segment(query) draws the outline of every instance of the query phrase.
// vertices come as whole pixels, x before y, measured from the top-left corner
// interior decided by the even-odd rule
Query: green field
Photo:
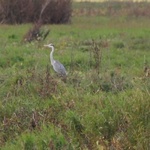
[[[18,25],[0,25],[0,150],[15,150],[19,149],[32,150],[44,150],[48,149],[65,150],[75,150],[79,149],[100,150],[112,149],[121,150],[148,150],[150,146],[149,144],[150,122],[150,79],[146,70],[144,73],[144,67],[150,67],[150,20],[143,17],[136,18],[96,16],[73,16],[71,24],[62,25],[47,25],[42,28],[51,30],[45,41],[26,43],[21,42],[24,36],[30,28],[32,24]],[[54,58],[63,63],[69,73],[65,81],[54,72],[49,60],[49,56],[50,50],[42,45],[52,43],[55,45]]]

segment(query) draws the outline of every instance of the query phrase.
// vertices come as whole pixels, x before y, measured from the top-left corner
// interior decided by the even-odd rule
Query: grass
[[[10,26],[6,25],[1,25],[0,32],[1,36],[0,59],[0,136],[0,150],[6,150],[23,149],[27,150],[34,149],[69,149],[108,149],[112,148],[117,150],[124,149],[135,149],[148,150],[149,146],[149,137],[150,123],[149,119],[150,111],[150,78],[145,76],[144,69],[144,64],[149,65],[150,59],[150,50],[150,37],[149,20],[142,18],[132,18],[130,21],[125,18],[106,17],[74,16],[71,24],[65,25],[55,25],[45,26],[45,28],[50,28],[51,31],[45,42],[21,43],[22,38],[31,26],[31,24]],[[56,48],[54,57],[62,62],[69,73],[66,82],[65,82],[55,74],[49,60],[49,50],[42,46],[47,43],[53,43]]]

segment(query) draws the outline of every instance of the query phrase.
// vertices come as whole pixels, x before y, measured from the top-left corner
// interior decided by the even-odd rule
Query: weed
[[[29,30],[23,38],[23,41],[26,42],[30,42],[35,41],[33,40],[40,41],[45,40],[48,35],[50,31],[51,30],[44,31],[42,28],[41,30],[42,24],[38,22],[39,23],[37,23],[32,27],[33,28]]]
[[[93,39],[92,52],[93,50],[93,56],[95,60],[95,63],[94,68],[95,68],[98,75],[99,75],[100,71],[100,67],[102,56],[102,52],[98,44],[97,45]]]
[[[45,78],[41,78],[41,76],[39,81],[41,86],[40,87],[39,92],[40,96],[45,97],[49,97],[53,95],[53,94],[57,92],[57,88],[58,82],[51,76],[49,71],[49,67],[47,65],[47,69],[45,75],[46,76],[42,76]]]

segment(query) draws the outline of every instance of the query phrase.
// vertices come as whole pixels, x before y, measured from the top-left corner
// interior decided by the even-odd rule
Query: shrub
[[[13,0],[13,2],[10,0],[0,0],[0,22],[3,23],[14,24],[18,23],[17,24],[25,23],[41,21],[44,23],[66,23],[70,21],[71,13],[71,0],[29,0]]]
[[[71,6],[71,1],[73,0],[49,0],[49,3],[45,3],[45,4],[42,9],[40,16],[41,20],[42,18],[43,23],[54,23],[58,24],[61,23],[65,23],[70,22],[70,19],[72,11]]]

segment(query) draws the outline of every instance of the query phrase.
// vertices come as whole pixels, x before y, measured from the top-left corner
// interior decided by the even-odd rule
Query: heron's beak
[[[43,45],[46,47],[48,47],[48,45]]]

